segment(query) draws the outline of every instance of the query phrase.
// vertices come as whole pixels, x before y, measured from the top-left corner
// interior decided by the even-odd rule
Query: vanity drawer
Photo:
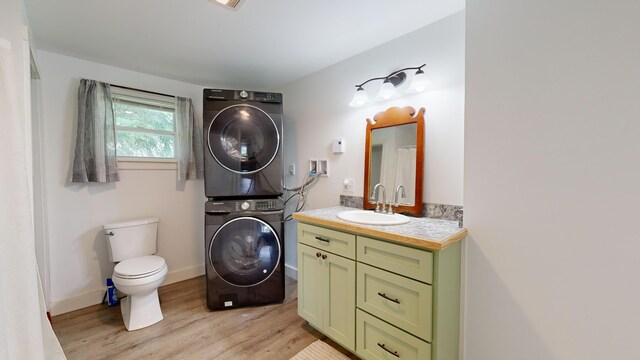
[[[298,242],[338,255],[352,259],[355,259],[355,249],[356,239],[355,235],[329,229],[302,223],[298,223]]]
[[[388,360],[392,359],[407,360],[431,360],[431,346],[430,344],[394,327],[357,308],[356,321],[356,349],[357,355],[367,360]]]
[[[357,260],[364,263],[384,269],[388,269],[398,274],[429,284],[433,284],[433,253],[429,251],[413,248],[393,243],[360,236],[359,235],[357,246]]]
[[[432,335],[432,286],[363,264],[357,263],[357,306],[362,309],[424,340],[431,341]]]

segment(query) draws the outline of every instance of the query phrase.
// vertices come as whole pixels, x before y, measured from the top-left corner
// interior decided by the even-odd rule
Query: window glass
[[[152,133],[139,132],[122,130],[118,130],[116,150],[119,157],[137,157],[160,158],[174,158],[174,144],[175,140],[173,135],[168,135]]]
[[[117,142],[116,147],[118,158],[163,159],[175,159],[175,106],[174,99],[169,97],[158,97],[141,92],[127,90],[126,92],[114,91],[113,98],[113,105],[115,117],[116,133]]]
[[[174,109],[156,106],[151,106],[140,103],[131,102],[118,99],[114,104],[116,124],[118,126],[157,130],[171,131],[175,131],[174,118]]]

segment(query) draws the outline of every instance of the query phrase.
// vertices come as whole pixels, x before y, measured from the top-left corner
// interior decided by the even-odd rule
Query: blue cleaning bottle
[[[107,288],[107,298],[108,306],[111,307],[117,306],[119,304],[119,300],[117,296],[116,289],[111,278],[107,278],[106,280]]]

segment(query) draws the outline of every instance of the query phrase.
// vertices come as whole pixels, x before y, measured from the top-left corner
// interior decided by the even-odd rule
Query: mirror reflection
[[[413,107],[392,107],[375,115],[372,119],[367,119],[367,128],[365,142],[364,193],[363,209],[368,210],[373,210],[385,213],[391,212],[417,216],[423,216],[423,191],[422,187],[424,166],[424,115],[425,109],[421,107],[417,113]],[[375,191],[375,201],[371,199]]]
[[[386,190],[388,200],[395,201],[400,205],[415,206],[416,178],[416,163],[417,123],[411,123],[402,125],[373,129],[371,135],[369,186],[371,190],[378,184],[382,184]],[[369,202],[375,202],[371,197]],[[374,193],[369,195],[373,197]]]

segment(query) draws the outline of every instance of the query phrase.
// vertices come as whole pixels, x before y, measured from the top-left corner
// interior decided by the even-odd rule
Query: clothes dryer
[[[209,201],[205,203],[205,242],[206,296],[208,308],[212,310],[279,302],[283,301],[285,296],[284,279],[284,240],[283,201],[279,199],[259,200]]]
[[[205,194],[210,199],[222,200],[227,199],[250,199],[273,198],[283,195],[283,173],[282,140],[283,116],[282,94],[239,90],[204,89],[203,96],[203,120],[205,179]]]

